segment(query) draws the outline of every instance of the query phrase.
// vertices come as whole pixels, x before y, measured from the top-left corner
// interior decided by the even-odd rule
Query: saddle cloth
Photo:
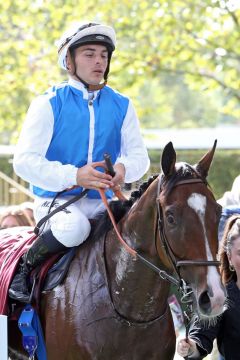
[[[8,309],[8,289],[10,284],[16,268],[21,257],[30,247],[33,242],[36,238],[36,236],[33,232],[33,229],[30,227],[15,227],[0,231],[0,314],[7,315]]]
[[[0,314],[7,315],[8,293],[8,289],[18,263],[21,257],[29,248],[36,238],[32,228],[26,227],[18,227],[0,231]],[[33,296],[36,303],[36,308],[40,309],[40,297],[41,291],[47,291],[52,289],[63,281],[66,275],[71,262],[76,252],[76,247],[69,249],[66,253],[54,254],[40,266],[39,266],[32,271],[30,282],[32,282],[35,275],[38,279]]]

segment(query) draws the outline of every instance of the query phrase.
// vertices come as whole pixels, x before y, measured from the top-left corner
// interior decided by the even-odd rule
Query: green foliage
[[[209,173],[208,180],[211,187],[216,198],[217,199],[221,198],[224,192],[231,190],[232,184],[235,177],[239,175],[240,163],[240,150],[225,150],[217,149],[215,153],[212,165]],[[197,163],[206,152],[207,151],[201,150],[177,150],[177,161],[183,161],[193,165]],[[151,165],[150,173],[159,173],[159,167],[160,157],[159,150],[151,150],[149,154],[150,156],[152,167]]]
[[[212,94],[207,94],[203,92],[200,96],[196,90],[191,90],[184,80],[183,76],[167,74],[163,74],[160,79],[151,79],[151,88],[147,81],[142,85],[141,90],[143,92],[137,95],[135,102],[139,110],[138,114],[139,114],[141,121],[141,125],[145,128],[182,128],[205,127],[214,127],[221,123],[223,118],[222,114],[217,112],[217,107],[221,106],[220,97]],[[228,116],[229,122],[234,117]],[[224,119],[227,120],[227,116],[225,115]]]
[[[66,74],[58,68],[55,44],[65,29],[72,23],[86,20],[104,22],[115,27],[118,40],[111,67],[110,85],[131,96],[136,106],[143,127],[177,127],[214,126],[222,122],[238,124],[240,112],[239,102],[240,74],[239,62],[240,50],[239,32],[240,26],[240,6],[238,1],[210,0],[199,1],[191,0],[142,0],[123,1],[111,0],[55,0],[49,1],[5,0],[0,3],[1,22],[0,33],[0,66],[1,70],[0,87],[0,105],[1,109],[0,124],[1,135],[0,141],[4,143],[15,142],[30,102],[36,95],[46,90],[49,86],[66,78]]]
[[[7,176],[12,177],[13,171],[12,163],[12,159],[9,157],[0,157],[0,171],[7,175]]]

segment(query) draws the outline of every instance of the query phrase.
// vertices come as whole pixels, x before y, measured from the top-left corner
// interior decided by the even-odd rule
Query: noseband
[[[220,266],[220,261],[196,260],[184,260],[178,261],[173,251],[166,235],[164,223],[164,219],[163,212],[160,201],[160,195],[163,189],[161,177],[159,177],[157,196],[157,201],[158,223],[158,228],[161,241],[167,255],[167,256],[180,280],[181,280],[179,269],[180,267],[189,266]],[[178,181],[174,186],[175,187],[182,185],[197,183],[201,183],[207,186],[205,182],[200,178],[193,178],[191,179],[187,179]]]

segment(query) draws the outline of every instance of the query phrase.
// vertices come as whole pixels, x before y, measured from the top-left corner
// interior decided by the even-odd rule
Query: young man
[[[33,192],[36,196],[35,205],[35,218],[37,222],[47,214],[51,203],[56,193],[73,186],[79,186],[66,192],[55,201],[54,207],[59,206],[70,198],[86,189],[90,189],[87,196],[51,217],[48,223],[32,246],[24,256],[20,264],[18,273],[13,280],[9,290],[10,297],[26,303],[30,299],[26,279],[31,269],[40,264],[52,254],[80,244],[87,238],[90,232],[90,226],[89,219],[94,217],[102,209],[103,205],[96,189],[106,189],[106,194],[109,200],[112,196],[112,189],[118,188],[123,181],[130,183],[139,179],[144,175],[150,165],[146,149],[141,138],[138,120],[132,104],[128,98],[106,86],[112,53],[115,48],[116,39],[114,29],[108,26],[92,23],[84,25],[64,36],[60,42],[58,52],[60,66],[69,73],[69,81],[53,87],[33,101],[28,111],[26,120],[21,133],[14,159],[14,168],[16,173],[31,184]],[[113,177],[96,168],[95,163],[103,160],[104,153],[110,153],[116,175]]]

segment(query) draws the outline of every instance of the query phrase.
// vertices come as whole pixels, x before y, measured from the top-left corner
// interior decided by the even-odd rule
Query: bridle
[[[157,217],[155,235],[155,241],[157,253],[158,238],[157,233],[158,235],[167,258],[172,266],[177,276],[177,278],[166,271],[161,269],[140,254],[125,242],[119,231],[113,215],[108,204],[105,193],[102,189],[98,189],[103,202],[104,203],[109,216],[111,220],[115,231],[119,240],[127,252],[133,257],[137,258],[156,273],[158,274],[161,279],[165,280],[174,285],[177,286],[181,294],[181,303],[185,305],[185,309],[183,311],[183,318],[186,331],[185,336],[188,339],[189,328],[193,312],[193,301],[192,294],[193,292],[191,288],[180,275],[180,268],[188,266],[220,266],[220,261],[194,260],[178,260],[171,246],[165,231],[164,217],[160,199],[163,188],[163,176],[158,176],[158,181],[156,201],[157,211]],[[47,215],[38,223],[35,229],[35,233],[39,232],[41,225],[45,223],[50,217],[67,206],[85,196],[88,191],[86,188],[81,194],[76,196],[68,201],[64,204]],[[173,187],[196,183],[203,183],[206,187],[208,183],[198,176],[193,178],[183,179],[176,181]],[[119,194],[115,194],[119,199],[124,200]],[[108,169],[110,168],[106,158],[105,161]],[[54,197],[52,204],[54,203],[55,199]],[[188,360],[188,357],[184,358]]]
[[[108,204],[105,193],[102,189],[99,189],[99,193],[106,208],[113,225],[115,231],[119,240],[126,250],[129,253],[134,257],[139,259],[147,266],[160,276],[160,278],[169,282],[175,285],[180,289],[182,297],[181,298],[181,302],[187,306],[187,310],[183,312],[186,331],[186,338],[188,338],[188,333],[192,312],[192,306],[193,302],[192,297],[192,289],[187,285],[182,277],[181,277],[179,269],[186,266],[220,266],[220,261],[194,260],[177,260],[165,232],[163,211],[160,200],[160,196],[163,189],[162,177],[159,175],[158,180],[157,195],[156,199],[157,213],[157,227],[155,233],[159,232],[159,237],[168,259],[172,266],[178,278],[177,279],[166,271],[159,268],[128,245],[122,237],[119,231],[113,215]],[[71,203],[76,201],[85,196],[88,190],[84,190],[81,194],[71,199],[61,206],[53,211],[42,219],[37,225],[35,233],[39,231],[41,225],[45,222],[53,215],[67,206]],[[175,187],[188,184],[201,183],[207,186],[206,182],[199,178],[191,178],[189,179],[179,180],[172,186]],[[157,237],[155,234],[155,241]]]
[[[176,273],[178,277],[179,288],[181,292],[181,301],[185,306],[186,310],[183,312],[183,316],[185,328],[185,336],[187,340],[190,326],[191,319],[193,312],[193,303],[192,294],[193,292],[190,286],[186,284],[180,274],[180,268],[187,266],[220,266],[220,261],[198,260],[177,260],[165,232],[164,219],[162,205],[161,207],[160,195],[163,190],[163,187],[160,175],[159,177],[157,195],[156,203],[157,201],[158,225],[159,237],[161,241],[167,257]],[[173,187],[190,184],[197,183],[201,183],[207,186],[207,183],[200,178],[192,178],[188,179],[180,180],[175,183]],[[187,355],[184,359],[188,359]]]
[[[125,242],[120,233],[112,213],[109,207],[103,190],[99,189],[99,193],[106,208],[109,216],[111,220],[115,231],[119,240],[129,254],[130,253],[133,257],[137,258],[159,275],[162,279],[166,280],[175,285],[179,287],[186,301],[192,291],[190,291],[184,280],[180,274],[179,268],[185,266],[220,266],[220,261],[196,260],[184,260],[178,261],[172,249],[165,232],[163,212],[160,201],[160,195],[163,190],[162,178],[159,175],[158,180],[158,186],[156,202],[157,206],[157,218],[158,216],[157,224],[159,235],[161,241],[167,257],[176,273],[177,279],[173,276],[165,271],[160,269],[155,265],[144,257]],[[193,178],[189,179],[181,180],[175,183],[173,187],[187,184],[198,183],[202,183],[207,186],[205,182],[200,178]]]
[[[161,178],[159,177],[157,196],[157,201],[158,223],[158,227],[160,238],[162,242],[163,247],[166,253],[167,257],[179,278],[180,282],[182,281],[179,269],[185,266],[220,266],[220,261],[197,260],[177,260],[166,235],[164,223],[164,219],[163,212],[160,200],[160,195],[163,190]],[[200,178],[193,178],[177,181],[174,186],[175,187],[182,185],[197,183],[201,183],[207,186],[205,182]]]
[[[157,218],[158,216],[157,224],[159,236],[168,259],[170,262],[178,277],[178,279],[169,274],[164,270],[159,269],[159,268],[140,254],[125,242],[118,230],[118,228],[113,215],[109,207],[104,190],[99,189],[99,192],[113,225],[115,231],[119,240],[129,254],[130,253],[134,257],[138,258],[146,265],[159,275],[163,279],[181,288],[187,288],[185,282],[181,277],[179,270],[180,267],[189,266],[220,266],[220,261],[194,260],[184,260],[178,261],[172,249],[165,232],[164,219],[163,212],[160,201],[160,197],[163,187],[162,177],[158,176],[158,182],[156,203],[157,205]],[[41,219],[34,229],[35,234],[38,235],[41,227],[47,220],[55,214],[86,195],[88,191],[86,188],[82,193],[74,197]],[[175,183],[173,187],[187,184],[200,183],[207,184],[200,178],[192,178],[190,179],[180,180]],[[116,193],[119,199],[124,200],[124,198],[120,192],[120,194]],[[55,197],[52,202],[51,207],[57,197]],[[183,293],[187,292],[183,289]],[[61,192],[56,195],[59,196]]]
[[[181,303],[185,305],[185,310],[183,310],[183,316],[185,328],[185,338],[188,339],[188,337],[191,320],[193,313],[193,300],[192,296],[193,292],[191,288],[184,280],[181,276],[179,269],[185,266],[220,266],[220,261],[196,260],[177,260],[165,232],[163,211],[160,200],[160,196],[163,189],[162,177],[158,176],[158,182],[156,203],[157,209],[157,228],[155,232],[155,243],[157,240],[157,232],[159,233],[159,237],[168,259],[176,273],[177,279],[166,271],[160,269],[155,265],[140,254],[126,243],[119,232],[112,213],[107,202],[104,191],[100,190],[99,192],[107,210],[115,231],[119,240],[129,254],[130,253],[133,257],[137,258],[159,275],[163,279],[177,286],[181,293]],[[198,177],[198,178],[183,179],[176,182],[173,187],[189,184],[197,183],[201,183],[207,186],[205,181]],[[187,355],[184,359],[188,359]]]

